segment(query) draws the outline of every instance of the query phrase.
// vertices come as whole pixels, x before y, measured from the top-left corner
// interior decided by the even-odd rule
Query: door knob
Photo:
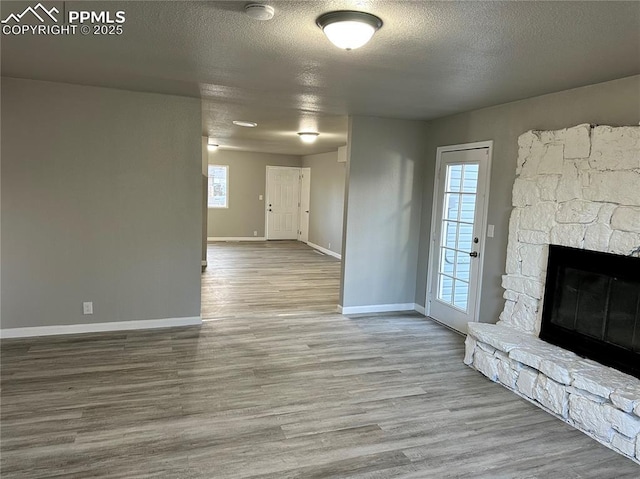
[[[267,210],[270,212],[273,210],[270,208]]]
[[[469,256],[474,257],[478,257],[478,253],[477,251],[473,251],[469,253]]]

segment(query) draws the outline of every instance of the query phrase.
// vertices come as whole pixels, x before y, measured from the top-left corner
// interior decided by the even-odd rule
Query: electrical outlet
[[[254,230],[253,232],[253,236],[256,237],[257,235],[257,231]]]
[[[83,302],[83,314],[86,315],[92,315],[93,313],[93,303],[91,302]]]
[[[331,249],[331,244],[329,241],[328,245],[328,249]]]
[[[263,195],[259,195],[259,200],[262,201],[263,199]]]
[[[488,226],[487,235],[489,238],[493,238],[494,237],[495,227],[494,225],[489,224]]]

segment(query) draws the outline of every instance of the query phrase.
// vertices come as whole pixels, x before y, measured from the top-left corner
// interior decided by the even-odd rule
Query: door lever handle
[[[473,251],[469,253],[469,256],[472,257],[478,257],[478,253],[477,251]]]

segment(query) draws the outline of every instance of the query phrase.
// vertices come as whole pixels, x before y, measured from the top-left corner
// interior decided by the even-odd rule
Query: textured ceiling
[[[203,98],[203,131],[228,148],[304,155],[334,149],[346,142],[347,115],[368,115],[412,119],[428,119],[640,73],[640,2],[580,1],[559,2],[487,1],[271,1],[276,17],[267,23],[254,20],[242,13],[246,1],[78,2],[46,2],[70,9],[126,11],[123,36],[2,36],[2,75],[199,97]],[[377,14],[385,24],[368,45],[348,53],[332,46],[314,22],[321,13],[338,9],[356,9]],[[321,135],[316,145],[302,145],[295,133],[303,129],[317,129]],[[1,2],[2,17],[36,3]],[[253,120],[260,124],[252,130],[231,125],[233,119]]]

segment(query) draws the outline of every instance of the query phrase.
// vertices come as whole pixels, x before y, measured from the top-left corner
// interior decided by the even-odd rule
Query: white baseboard
[[[344,307],[338,304],[338,312],[344,315],[355,314],[377,313],[388,312],[395,312],[416,311],[416,303],[401,303],[399,304],[387,304],[371,305]]]
[[[72,325],[60,325],[17,328],[0,329],[0,338],[4,339],[9,338],[22,338],[40,336],[60,335],[130,330],[162,328],[201,325],[203,320],[199,317],[164,318],[159,319],[109,322],[97,323],[87,323]]]
[[[266,237],[207,237],[207,242],[214,242],[221,241],[226,242],[249,241],[266,241]]]
[[[323,253],[341,260],[341,255],[330,250],[322,247],[311,242],[307,242],[308,246],[309,246]]]
[[[415,306],[415,311],[421,314],[426,316],[426,308],[416,303]]]

